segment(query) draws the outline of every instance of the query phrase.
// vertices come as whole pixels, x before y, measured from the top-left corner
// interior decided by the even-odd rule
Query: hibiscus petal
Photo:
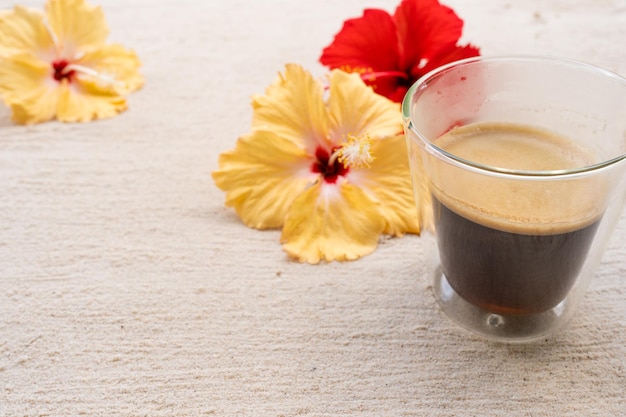
[[[53,40],[47,28],[44,23],[44,14],[38,11],[25,8],[21,6],[15,6],[14,10],[1,12],[0,15],[0,56],[7,56],[27,52],[36,54],[42,58],[52,56],[55,48]]]
[[[345,20],[342,29],[336,34],[332,43],[324,49],[319,61],[332,69],[337,68],[352,72],[363,72],[399,69],[399,57],[398,42],[395,25],[391,16],[385,10],[371,9],[366,9],[362,17]]]
[[[397,134],[403,130],[400,108],[399,104],[391,101],[373,92],[371,88],[367,87],[357,74],[349,74],[335,69],[331,74],[330,93],[328,105],[331,122],[330,131],[334,144],[345,141],[345,135],[351,135],[368,133],[371,137],[383,137]]]
[[[322,260],[329,261],[353,260],[373,252],[377,245],[379,236],[384,227],[384,220],[380,217],[379,208],[362,190],[348,183],[338,185],[321,182],[309,188],[295,199],[286,219],[281,238],[284,250],[291,256],[302,262],[318,263]]]
[[[420,212],[429,206],[416,207],[412,186],[407,149],[404,134],[377,140],[372,142],[372,153],[376,157],[369,168],[351,171],[348,180],[367,191],[379,204],[379,210],[382,217],[385,221],[385,228],[383,233],[395,236],[401,236],[407,233],[420,234]],[[430,202],[420,202],[425,204]]]
[[[434,57],[442,50],[448,49],[457,43],[462,34],[463,22],[451,8],[440,4],[438,0],[403,0],[396,10],[394,17],[398,32],[399,40],[402,50],[402,70],[407,71]]]
[[[83,79],[76,77],[71,84],[65,80],[59,85],[60,91],[57,112],[57,119],[63,122],[84,122],[92,120],[111,117],[127,109],[126,100],[113,89],[88,79]]]
[[[447,49],[440,51],[439,54],[430,59],[423,67],[416,66],[411,70],[412,74],[416,79],[437,68],[443,65],[462,59],[478,56],[480,53],[479,49],[471,45],[464,46],[453,46]]]
[[[243,222],[250,227],[261,229],[281,227],[294,198],[306,188],[317,177],[310,172],[311,161],[304,150],[289,140],[269,131],[255,131],[239,139],[234,150],[220,154],[218,170],[212,173],[216,185],[226,193],[226,206],[234,207]]]
[[[82,52],[86,52],[100,47],[104,44],[109,32],[103,11],[100,6],[92,6],[83,0],[49,0],[45,7],[49,23],[57,38],[62,55],[66,58],[75,58]]]
[[[382,72],[388,74],[384,76],[378,75],[373,78],[367,77],[367,84],[372,86],[377,93],[393,99],[398,96],[403,96],[406,89],[401,88],[405,80],[402,73],[398,73],[401,63],[399,47],[395,24],[391,16],[385,10],[371,9],[366,9],[362,17],[346,20],[341,30],[335,37],[332,43],[324,49],[319,62],[333,69],[341,69],[348,72],[355,72],[361,74],[370,74],[374,72]],[[396,92],[400,88],[400,93]]]
[[[252,129],[272,130],[278,135],[304,147],[312,155],[320,144],[328,146],[327,139],[328,119],[323,98],[323,86],[313,78],[311,74],[298,65],[288,63],[284,75],[279,73],[279,78],[267,89],[265,95],[254,96],[252,101],[253,111]]]
[[[0,57],[0,94],[8,101],[20,100],[25,94],[29,94],[34,90],[40,87],[50,75],[51,69],[46,63],[39,60],[30,54],[24,53],[23,54],[13,55],[9,57]]]
[[[37,123],[49,120],[55,116],[58,99],[58,94],[56,83],[50,76],[50,69],[47,64],[28,54],[13,55],[9,58],[0,58],[0,94],[12,109],[12,117],[17,123],[28,124]]]
[[[126,94],[140,88],[144,82],[142,75],[138,71],[141,64],[136,54],[120,45],[114,44],[109,44],[84,54],[76,63],[94,70],[99,73],[99,78],[93,80],[111,84],[119,94]]]

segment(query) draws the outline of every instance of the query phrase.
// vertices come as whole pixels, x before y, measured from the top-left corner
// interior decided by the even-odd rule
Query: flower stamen
[[[329,162],[330,164],[336,160],[343,164],[344,168],[358,168],[369,167],[371,163],[375,159],[371,152],[371,144],[372,140],[369,135],[366,133],[360,136],[349,134],[347,136],[347,141],[340,146],[331,156]]]
[[[99,81],[103,84],[107,85],[111,85],[122,84],[111,76],[97,71],[91,68],[76,64],[70,64],[67,68],[73,71],[93,77]]]

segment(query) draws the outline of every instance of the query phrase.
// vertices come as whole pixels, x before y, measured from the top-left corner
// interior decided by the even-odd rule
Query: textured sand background
[[[233,146],[237,137],[250,129],[250,95],[262,92],[287,62],[300,63],[319,76],[325,72],[316,59],[346,18],[358,16],[366,6],[394,10],[397,0],[101,0],[112,32],[111,40],[135,49],[143,61],[147,87],[130,97],[130,110],[117,118],[94,123],[66,125],[53,122],[31,127],[13,126],[7,110],[0,106],[0,417],[37,416],[618,416],[626,416],[626,222],[623,218],[576,318],[567,329],[533,346],[509,346],[487,343],[462,331],[443,317],[436,307],[418,261],[420,238],[384,239],[376,253],[356,262],[308,266],[289,261],[280,248],[278,231],[261,232],[245,228],[231,210],[223,208],[224,194],[214,186],[209,173],[217,167],[217,155]],[[447,0],[466,23],[464,39],[481,47],[484,55],[515,53],[547,54],[582,59],[626,75],[626,0]],[[43,7],[42,0],[24,0],[21,4]],[[13,1],[0,0],[1,9],[12,7]]]

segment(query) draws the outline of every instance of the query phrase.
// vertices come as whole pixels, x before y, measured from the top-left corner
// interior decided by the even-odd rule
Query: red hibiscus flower
[[[393,16],[381,9],[366,9],[362,17],[346,20],[341,30],[335,37],[332,43],[323,50],[320,62],[332,69],[338,68],[348,72],[360,73],[364,81],[373,87],[376,92],[398,102],[402,100],[407,90],[415,81],[428,72],[442,65],[461,59],[479,55],[479,49],[470,45],[458,46],[457,43],[462,34],[463,22],[452,9],[440,4],[438,0],[403,0],[397,8]]]

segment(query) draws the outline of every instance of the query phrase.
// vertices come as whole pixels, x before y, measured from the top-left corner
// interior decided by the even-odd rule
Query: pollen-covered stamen
[[[371,144],[372,140],[367,133],[360,135],[346,134],[346,140],[342,145],[334,147],[329,151],[322,147],[318,147],[315,152],[315,160],[311,167],[312,172],[321,174],[325,182],[335,184],[339,177],[345,177],[352,168],[356,168],[369,167],[374,158],[371,152]]]
[[[358,168],[369,167],[374,158],[371,151],[371,144],[372,140],[369,135],[366,133],[359,136],[351,134],[347,135],[347,141],[340,146],[331,157],[332,161],[335,157],[346,168]]]
[[[70,66],[69,62],[63,59],[52,62],[53,76],[54,80],[61,82],[64,78],[71,82],[75,74],[75,72]]]

